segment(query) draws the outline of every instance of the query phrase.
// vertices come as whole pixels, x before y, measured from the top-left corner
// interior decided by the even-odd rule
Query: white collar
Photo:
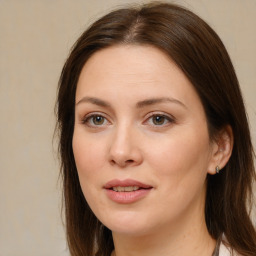
[[[219,248],[219,256],[240,256],[240,254],[239,254],[235,251],[233,249],[233,254],[231,254],[231,250],[230,247],[226,246],[222,241]]]

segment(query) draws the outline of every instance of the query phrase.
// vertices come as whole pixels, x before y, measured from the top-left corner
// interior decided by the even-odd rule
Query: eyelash
[[[106,117],[105,118],[102,114],[92,113],[94,114],[90,114],[86,116],[82,119],[82,124],[84,124],[90,127],[95,128],[100,127],[106,124],[104,123],[106,122],[110,123],[109,122]],[[99,118],[97,117],[103,118],[104,124],[99,124],[101,125],[94,124],[92,123],[94,118]]]
[[[145,123],[153,126],[154,127],[164,127],[169,125],[170,124],[175,122],[175,119],[169,115],[164,114],[160,113],[151,113],[147,115],[146,119],[147,120],[143,122],[143,124]],[[99,128],[108,124],[110,124],[110,123],[106,117],[105,117],[101,114],[94,113],[86,116],[82,119],[82,124],[84,124],[92,128]],[[154,124],[153,118],[159,118],[157,117],[164,118],[163,123],[159,124]],[[101,124],[96,124],[92,122],[94,122],[93,118],[103,118],[103,123]],[[150,121],[151,119],[151,123]]]
[[[170,124],[175,122],[175,119],[169,115],[168,115],[161,113],[152,113],[154,114],[150,114],[150,116],[146,119],[146,123],[149,123],[151,119],[151,124],[149,124],[155,127],[164,127],[169,125]],[[153,118],[157,118],[159,117],[165,119],[163,120],[164,122],[160,124],[154,124]]]

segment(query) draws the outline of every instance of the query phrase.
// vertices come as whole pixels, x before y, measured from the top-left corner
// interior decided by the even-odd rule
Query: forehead
[[[140,95],[144,97],[163,97],[168,93],[170,97],[175,97],[185,101],[190,100],[192,96],[199,101],[197,94],[193,86],[181,70],[177,66],[168,55],[155,47],[151,46],[117,45],[101,50],[92,55],[85,64],[81,72],[78,82],[76,95],[77,101],[79,97],[100,95],[104,97],[109,96],[109,91],[113,97],[128,97],[128,95]]]
[[[127,76],[135,74],[147,75],[148,79],[151,78],[157,79],[154,76],[156,72],[163,75],[166,73],[166,75],[171,71],[176,72],[176,76],[183,75],[183,74],[169,57],[168,55],[153,46],[123,45],[114,46],[100,50],[92,55],[85,64],[80,75],[80,78],[90,73],[90,77],[96,75],[98,79],[100,75],[108,75],[108,77],[115,74],[115,79],[119,75],[127,75]],[[137,79],[141,79],[138,76]]]

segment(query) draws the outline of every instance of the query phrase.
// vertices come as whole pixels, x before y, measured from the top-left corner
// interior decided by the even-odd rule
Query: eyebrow
[[[141,101],[139,101],[136,105],[137,108],[141,108],[152,105],[160,103],[163,103],[168,102],[177,104],[185,108],[188,108],[182,102],[176,99],[172,98],[164,97],[160,97],[162,98],[152,98]],[[111,107],[111,104],[105,101],[98,98],[92,97],[84,97],[75,104],[78,105],[82,103],[90,103],[103,107]]]
[[[178,100],[173,98],[163,97],[161,98],[154,98],[148,99],[141,101],[136,104],[136,107],[141,108],[146,106],[153,105],[155,104],[168,102],[177,104],[185,108],[187,108],[182,102]]]
[[[84,97],[75,104],[78,105],[82,103],[90,103],[103,107],[111,107],[111,105],[105,101],[98,98],[90,97]]]

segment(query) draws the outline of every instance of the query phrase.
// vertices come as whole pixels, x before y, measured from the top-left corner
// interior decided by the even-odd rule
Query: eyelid
[[[172,123],[175,123],[176,121],[175,117],[174,117],[171,115],[164,112],[156,111],[157,112],[152,112],[148,113],[145,117],[145,121],[142,123],[146,123],[148,122],[150,118],[152,118],[156,116],[160,116],[165,118],[168,122],[168,124],[158,125],[151,124],[153,125],[151,126],[158,127],[163,127],[167,126]]]
[[[144,119],[143,124],[147,124],[158,128],[165,127],[171,124],[176,122],[176,119],[170,114],[165,113],[165,112],[158,111],[154,111],[147,114]],[[95,128],[100,128],[107,125],[112,124],[109,117],[104,113],[100,112],[90,112],[83,116],[80,121],[81,121],[81,123],[88,126],[88,127]],[[167,119],[167,123],[158,125],[154,124],[149,124],[149,120],[156,116],[160,116],[165,118],[166,121]],[[95,117],[95,116],[99,116],[104,118],[105,119],[107,123],[105,123],[101,125],[97,125],[91,124],[89,123],[89,119]]]
[[[81,118],[81,123],[88,126],[89,127],[95,128],[99,128],[103,126],[111,124],[112,123],[108,120],[110,119],[105,116],[107,115],[101,112],[91,112],[85,115]],[[97,125],[89,124],[89,119],[95,117],[95,116],[99,116],[104,118],[107,122],[107,124]]]

